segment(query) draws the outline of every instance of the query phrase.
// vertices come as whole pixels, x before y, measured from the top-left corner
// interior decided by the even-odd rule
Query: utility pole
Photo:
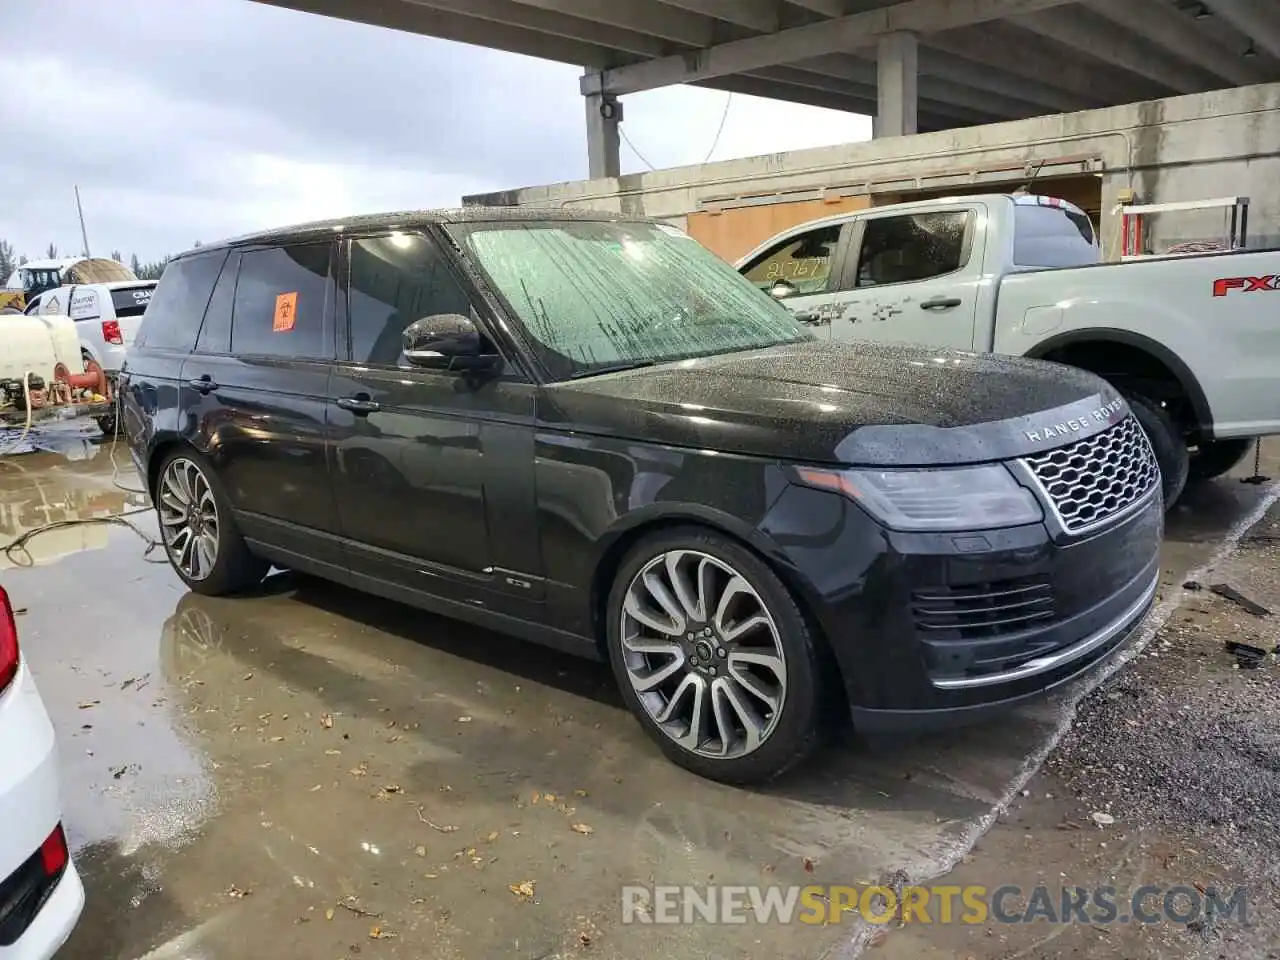
[[[83,244],[83,256],[88,259],[91,256],[81,201],[78,186],[77,184],[74,188]]]

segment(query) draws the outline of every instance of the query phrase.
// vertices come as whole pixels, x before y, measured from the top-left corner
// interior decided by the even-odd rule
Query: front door
[[[334,355],[335,243],[321,242],[235,250],[227,257],[209,300],[194,352],[182,366],[183,415],[192,420],[227,492],[245,538],[273,545],[287,564],[295,554],[330,571],[342,571],[338,520],[327,466],[325,409]]]
[[[966,350],[974,349],[978,299],[982,280],[982,226],[975,208],[955,208],[922,213],[874,215],[859,218],[842,275],[828,305],[831,338],[838,340],[865,340],[908,343]]]
[[[849,223],[829,223],[816,227],[788,234],[739,268],[745,277],[760,289],[783,302],[801,322],[812,328],[820,338],[830,338],[830,319],[832,315],[832,293],[837,287],[839,265],[844,247],[840,240],[849,236]]]
[[[433,237],[421,234],[395,234],[351,240],[347,252],[349,338],[331,384],[329,412],[336,496],[354,583],[373,589],[387,585],[525,615],[541,601],[540,557],[534,519],[533,466],[533,386],[512,369],[481,379],[464,371],[425,370],[408,365],[400,348],[404,328],[421,317],[457,313],[480,321],[468,284]]]

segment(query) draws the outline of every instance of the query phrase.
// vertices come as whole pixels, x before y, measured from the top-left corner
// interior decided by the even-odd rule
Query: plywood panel
[[[771,237],[795,225],[833,215],[865,209],[870,205],[869,198],[861,196],[817,200],[795,201],[730,208],[718,212],[700,211],[688,215],[687,228],[690,235],[724,259],[732,263]]]

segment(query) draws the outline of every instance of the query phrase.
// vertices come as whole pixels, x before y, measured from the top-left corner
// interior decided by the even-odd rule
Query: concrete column
[[[599,93],[584,94],[589,170],[589,179],[614,178],[620,176],[620,149],[619,124],[622,119],[622,106],[615,96]],[[586,74],[598,76],[597,72],[587,69]]]
[[[897,32],[880,37],[877,50],[877,114],[873,126],[873,134],[876,138],[916,134],[918,130],[917,116],[918,112],[918,39],[913,33]]]

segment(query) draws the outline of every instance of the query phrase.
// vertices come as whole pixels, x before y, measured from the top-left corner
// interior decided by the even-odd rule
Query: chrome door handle
[[[190,387],[196,390],[203,395],[206,395],[217,390],[219,385],[208,375],[201,376],[203,377],[189,379],[187,382]]]
[[[380,404],[365,395],[358,395],[353,397],[341,397],[336,402],[339,407],[359,415],[365,415],[380,410]]]

